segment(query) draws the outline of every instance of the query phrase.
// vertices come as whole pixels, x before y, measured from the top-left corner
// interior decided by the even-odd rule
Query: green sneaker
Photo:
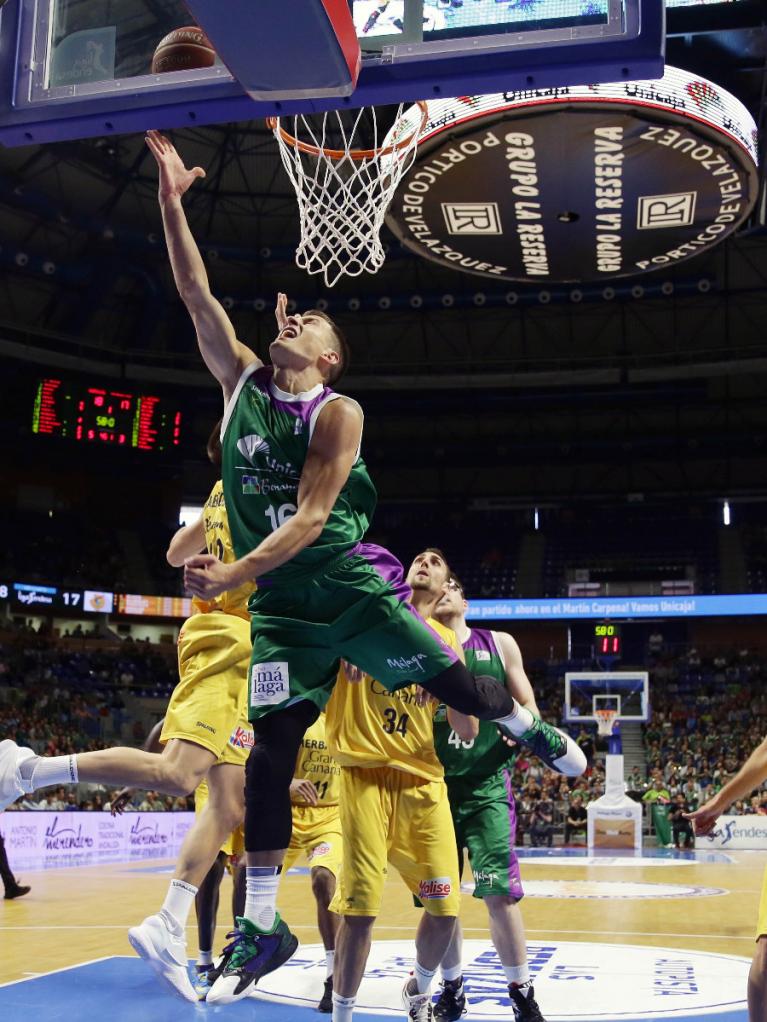
[[[206,1002],[220,1004],[232,1003],[247,995],[261,977],[275,970],[291,958],[298,946],[298,941],[277,913],[272,929],[262,932],[248,919],[241,917],[236,918],[237,928],[226,936],[232,940],[224,949],[224,963],[217,978],[207,993]]]
[[[503,725],[497,725],[503,734],[509,735],[516,743],[526,747],[551,769],[559,773],[571,776],[579,776],[587,767],[586,758],[579,746],[565,733],[536,716],[531,727],[520,735],[514,735]]]

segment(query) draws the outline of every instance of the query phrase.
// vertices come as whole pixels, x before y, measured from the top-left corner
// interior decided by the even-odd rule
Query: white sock
[[[579,776],[586,770],[588,763],[584,753],[572,738],[560,729],[556,729],[561,736],[565,739],[566,745],[564,754],[552,762],[553,769],[566,776]],[[535,718],[531,711],[515,702],[515,712],[507,717],[497,719],[495,723],[502,725],[515,737],[519,737],[531,727]]]
[[[325,954],[326,960],[326,979],[332,976],[333,972],[334,962],[334,950],[326,950]]]
[[[19,768],[23,782],[31,782],[32,790],[36,790],[47,786],[78,783],[78,773],[75,755],[63,755],[65,756],[43,757],[37,756],[26,760]]]
[[[532,983],[527,962],[523,965],[515,967],[503,966],[503,970],[508,983],[520,988],[522,993],[526,996],[528,996],[532,987]]]
[[[520,736],[532,727],[535,717],[531,711],[521,705],[515,700],[513,713],[494,722],[502,725],[514,736]]]
[[[462,976],[462,966],[460,963],[453,967],[447,968],[442,965],[440,969],[443,980],[452,982],[461,978]]]
[[[353,1016],[353,1012],[356,1002],[356,997],[343,998],[334,991],[332,995],[333,1010],[332,1015],[332,1022],[352,1022]]]
[[[418,993],[423,994],[428,993],[430,989],[432,980],[435,974],[436,970],[431,970],[425,969],[416,959],[412,977],[416,983]]]
[[[276,916],[276,899],[282,866],[258,867],[247,866],[246,871],[246,898],[244,916],[262,931],[268,931],[272,929]]]
[[[212,951],[208,951],[198,950],[197,961],[197,966],[208,966],[213,964],[213,955]]]
[[[186,925],[191,908],[198,890],[198,888],[179,879],[172,879],[161,909],[173,924],[173,928],[177,931],[183,931]]]

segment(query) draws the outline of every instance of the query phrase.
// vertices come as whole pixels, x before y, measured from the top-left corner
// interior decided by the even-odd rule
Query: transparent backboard
[[[643,671],[629,672],[568,672],[565,676],[565,720],[569,722],[595,722],[594,710],[615,709],[618,713],[618,721],[647,721],[649,714],[649,686],[648,673]]]
[[[499,89],[536,88],[659,76],[663,69],[664,25],[662,0],[462,0],[354,0],[351,13],[363,53],[362,69],[350,104],[349,99],[271,103],[251,100],[246,74],[266,60],[257,35],[237,31],[237,0],[226,0],[231,12],[232,36],[216,45],[221,57],[211,66],[152,73],[152,59],[159,43],[170,31],[195,24],[183,0],[17,0],[0,7],[0,141],[12,145],[189,124],[217,123],[344,106],[380,105],[443,96],[489,93]],[[189,0],[204,31],[206,14],[220,6]],[[290,75],[291,39],[286,37],[280,63]],[[316,60],[322,62],[323,45],[315,45]],[[295,26],[293,44],[301,32],[300,20]]]

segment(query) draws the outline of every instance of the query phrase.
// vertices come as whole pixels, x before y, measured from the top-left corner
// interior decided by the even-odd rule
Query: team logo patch
[[[475,651],[475,659],[478,661],[490,661],[491,656],[489,651],[480,649]]]
[[[289,697],[289,668],[287,662],[266,662],[252,665],[250,672],[250,701],[253,706],[275,705],[281,703]]]
[[[252,748],[254,744],[254,734],[252,729],[246,729],[238,725],[233,731],[230,737],[229,742],[233,747],[241,749]]]
[[[314,859],[328,854],[332,849],[332,845],[328,842],[322,842],[310,850],[307,855],[307,859],[310,863]]]
[[[258,434],[251,434],[240,439],[237,443],[237,447],[241,454],[247,458],[252,463],[256,454],[268,454],[270,451],[270,447],[267,441],[263,437]]]
[[[449,877],[440,877],[427,880],[423,880],[419,883],[418,896],[420,900],[438,900],[448,898],[452,891],[452,885]]]

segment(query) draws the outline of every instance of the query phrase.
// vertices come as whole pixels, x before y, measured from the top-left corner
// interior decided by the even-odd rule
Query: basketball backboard
[[[570,723],[596,723],[594,711],[600,709],[616,709],[618,714],[617,721],[645,722],[649,716],[649,690],[648,673],[644,671],[627,672],[568,672],[565,676],[565,720]]]
[[[142,130],[248,120],[275,115],[519,89],[649,78],[663,73],[664,9],[662,0],[473,0],[354,0],[350,19],[344,0],[287,0],[267,5],[248,4],[241,0],[31,0],[18,0],[0,9],[0,142],[16,145]],[[212,66],[158,74],[151,71],[154,49],[168,32],[197,22],[206,31],[219,57]],[[354,60],[346,33],[344,59],[338,60],[339,36],[327,11],[334,9],[358,40],[362,58],[359,79],[347,72]]]

